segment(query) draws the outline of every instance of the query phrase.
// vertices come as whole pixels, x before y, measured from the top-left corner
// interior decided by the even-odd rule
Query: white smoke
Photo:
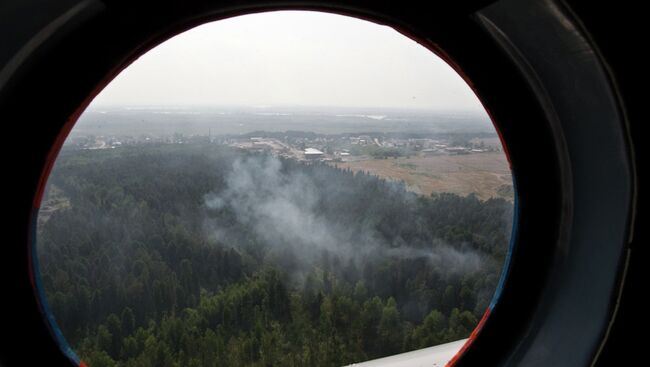
[[[320,194],[319,186],[328,183],[317,182],[311,177],[297,170],[284,170],[281,160],[268,156],[255,156],[236,160],[227,176],[225,189],[205,195],[205,204],[209,210],[228,210],[234,214],[238,222],[250,229],[255,237],[261,239],[271,247],[266,250],[282,253],[289,249],[306,265],[326,250],[343,261],[353,260],[357,262],[380,257],[400,258],[404,259],[425,258],[434,266],[442,268],[447,272],[471,272],[480,270],[483,264],[481,256],[475,251],[458,249],[436,240],[425,248],[411,246],[400,239],[388,244],[372,226],[356,228],[331,220],[318,211],[319,203],[326,199]],[[208,221],[208,235],[214,239],[236,246],[240,235],[227,228]],[[406,193],[395,190],[392,194],[401,196]]]

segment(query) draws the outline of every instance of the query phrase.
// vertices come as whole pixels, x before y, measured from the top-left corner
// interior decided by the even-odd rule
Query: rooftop
[[[323,155],[324,153],[316,149],[312,148],[306,148],[304,152],[305,155]]]

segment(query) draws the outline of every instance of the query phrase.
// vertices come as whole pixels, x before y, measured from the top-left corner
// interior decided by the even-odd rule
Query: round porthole
[[[199,26],[159,45],[131,64],[93,100],[70,131],[49,177],[38,214],[35,267],[42,306],[62,349],[74,363],[91,366],[143,364],[213,365],[382,365],[397,363],[446,365],[477,334],[499,298],[499,279],[505,277],[517,198],[507,157],[492,122],[471,89],[454,70],[428,50],[390,28],[338,15],[309,12],[273,12],[233,18]]]

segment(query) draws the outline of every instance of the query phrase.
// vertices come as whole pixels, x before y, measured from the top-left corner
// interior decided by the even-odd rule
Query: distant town
[[[445,138],[411,137],[396,137],[381,133],[328,135],[293,131],[291,132],[260,132],[259,136],[250,133],[237,136],[185,135],[177,133],[169,136],[88,136],[71,138],[66,144],[68,148],[89,150],[104,149],[116,149],[124,146],[157,143],[170,144],[214,143],[252,152],[263,152],[274,156],[302,161],[344,162],[364,159],[381,159],[417,156],[456,155],[477,154],[502,150],[496,138],[480,138],[453,135]]]
[[[512,175],[498,136],[492,124],[482,116],[418,111],[372,111],[301,109],[248,109],[210,109],[172,110],[115,108],[104,110],[91,110],[84,113],[63,146],[67,150],[120,150],[128,147],[166,145],[186,146],[212,144],[231,147],[235,149],[303,162],[324,163],[343,169],[375,175],[390,180],[404,182],[408,190],[423,195],[446,192],[464,195],[474,194],[483,200],[498,196],[513,201]]]

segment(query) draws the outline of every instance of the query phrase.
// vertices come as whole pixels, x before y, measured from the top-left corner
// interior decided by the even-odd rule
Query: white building
[[[306,148],[304,152],[305,158],[308,159],[316,159],[321,158],[325,155],[324,154],[323,152],[313,148]]]

